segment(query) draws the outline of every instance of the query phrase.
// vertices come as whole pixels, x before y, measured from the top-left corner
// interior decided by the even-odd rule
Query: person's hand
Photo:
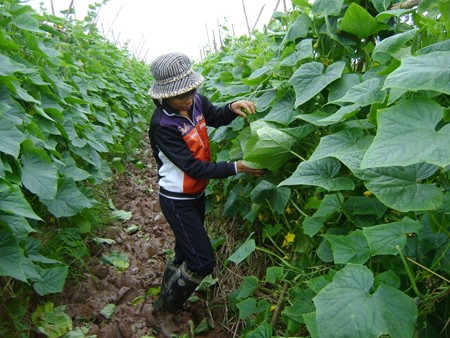
[[[254,102],[244,100],[240,100],[240,101],[233,102],[230,106],[231,110],[235,113],[245,118],[248,114],[255,114],[256,112],[256,107]]]
[[[241,162],[237,162],[237,172],[240,173],[244,173],[255,176],[260,176],[264,175],[267,171],[268,170],[262,169],[257,169],[251,168],[245,165]]]

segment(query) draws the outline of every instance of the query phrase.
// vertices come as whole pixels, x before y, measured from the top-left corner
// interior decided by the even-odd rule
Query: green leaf
[[[14,278],[21,281],[26,282],[27,278],[23,269],[23,263],[25,260],[24,252],[19,246],[15,238],[11,233],[0,228],[0,276],[6,276]]]
[[[396,58],[397,53],[402,49],[405,43],[411,40],[416,36],[418,29],[414,29],[409,31],[391,36],[383,40],[375,46],[372,56],[373,61],[383,62],[385,55]]]
[[[294,88],[296,95],[295,108],[308,101],[324,89],[327,85],[340,78],[345,67],[345,62],[339,61],[332,64],[326,69],[325,73],[323,72],[324,68],[323,64],[318,62],[312,62],[302,65],[292,76],[289,81]]]
[[[37,20],[27,13],[12,18],[11,22],[17,27],[24,30],[38,33],[42,32],[39,28],[39,21]]]
[[[68,272],[68,266],[61,266],[49,268],[42,268],[36,265],[36,269],[43,280],[33,284],[33,287],[37,293],[41,296],[54,293],[58,293],[62,292],[64,285]]]
[[[31,316],[34,327],[36,327],[39,332],[50,338],[55,338],[63,336],[67,332],[72,330],[73,326],[71,318],[65,313],[65,305],[56,307],[55,308],[53,302],[48,302],[38,306]]]
[[[107,304],[100,312],[106,319],[111,319],[112,315],[114,314],[116,309],[116,306],[117,305],[109,303],[111,304]]]
[[[403,212],[414,211],[433,210],[438,208],[442,202],[442,194],[441,189],[431,184],[423,184],[417,183],[431,176],[438,170],[437,166],[426,164],[419,164],[406,167],[394,167],[364,170],[365,186],[376,195],[379,200],[389,207]]]
[[[349,105],[340,107],[336,112],[330,115],[329,114],[319,110],[313,113],[307,114],[298,114],[297,117],[298,118],[306,121],[317,126],[327,126],[338,123],[344,121],[357,114],[360,109],[360,104],[351,104]]]
[[[36,232],[36,230],[32,228],[28,222],[25,217],[16,215],[8,215],[0,214],[0,224],[5,225],[7,229],[8,229],[13,233],[15,237],[24,237],[28,235],[28,234],[32,232]]]
[[[15,158],[17,158],[20,152],[20,146],[22,142],[26,139],[25,135],[17,129],[13,122],[12,122],[7,119],[3,118],[0,127],[0,139],[2,140],[0,143],[0,151],[6,154],[12,155]]]
[[[102,261],[116,268],[117,270],[122,271],[128,269],[130,264],[129,259],[127,255],[122,253],[113,251],[112,253],[102,255]]]
[[[0,76],[8,76],[13,74],[16,72],[21,72],[26,69],[26,67],[20,63],[16,62],[7,56],[0,54]]]
[[[0,181],[0,210],[6,213],[25,217],[37,220],[41,220],[41,218],[35,214],[33,210],[23,195],[23,194],[19,187],[15,186],[9,186]]]
[[[441,106],[430,99],[416,97],[395,106],[378,111],[378,128],[376,137],[364,156],[361,166],[363,168],[394,166],[406,166],[424,162],[444,167],[450,164],[450,125],[443,126],[440,130],[436,130],[438,124],[443,118],[443,110]]]
[[[49,211],[56,217],[68,217],[73,216],[80,212],[82,209],[91,207],[93,205],[90,201],[79,189],[76,184],[74,180],[66,177],[64,177],[59,179],[58,184],[58,190],[56,195],[54,199],[41,199],[42,203],[46,205]]]
[[[319,207],[317,211],[310,217],[306,217],[302,224],[303,229],[305,234],[311,237],[318,233],[323,226],[326,221],[334,214],[341,211],[341,201],[342,197],[339,193],[337,194],[330,194],[326,195],[321,202]]]
[[[370,257],[369,247],[366,239],[363,234],[361,230],[356,230],[347,235],[336,235],[326,234],[324,235],[325,239],[329,242],[332,250],[334,261],[337,264],[355,263],[360,264],[364,264]]]
[[[300,38],[306,38],[308,34],[309,28],[312,22],[310,18],[307,14],[303,13],[296,18],[295,22],[291,24],[288,30],[282,43],[282,45],[290,41],[294,41]]]
[[[269,283],[275,284],[277,281],[278,280],[282,278],[284,274],[284,268],[280,266],[270,266],[272,267],[267,267],[265,277],[265,281]]]
[[[241,302],[236,305],[238,307],[239,311],[239,319],[245,319],[251,315],[260,313],[266,311],[270,308],[270,303],[266,300],[262,300],[258,302],[253,298],[247,298]]]
[[[369,105],[376,103],[383,103],[386,97],[386,91],[381,90],[381,83],[380,79],[376,78],[371,78],[348,89],[344,96],[333,102],[327,102],[332,103],[346,102],[357,103],[361,107]]]
[[[340,15],[342,6],[344,2],[344,0],[315,0],[313,3],[312,10],[312,14],[319,17],[326,16],[338,16]]]
[[[245,146],[244,153],[244,160],[247,161],[257,163],[260,168],[265,168],[274,171],[278,169],[294,156],[290,150],[297,140],[295,137],[281,130],[271,123],[262,120],[260,121],[256,121],[251,124],[252,135]]]
[[[275,213],[280,215],[284,214],[286,206],[291,196],[291,192],[289,188],[285,187],[278,187],[270,182],[265,180],[261,180],[252,191],[250,195],[252,202],[256,203],[263,204],[269,203]]]
[[[401,250],[406,245],[407,235],[411,233],[417,233],[424,226],[420,223],[412,220],[406,217],[404,217],[401,221],[392,223],[384,224],[363,228],[363,233],[366,238],[370,248],[370,253],[372,256],[379,255],[394,255],[398,254],[397,246]]]
[[[389,8],[389,7],[393,0],[371,0],[375,8],[378,12],[382,12]]]
[[[272,326],[268,323],[265,321],[253,330],[246,333],[241,337],[243,338],[262,338],[273,337],[272,333],[273,331]]]
[[[253,276],[243,276],[243,281],[239,289],[238,297],[243,299],[248,297],[254,293],[258,288],[259,284],[259,281],[257,277]]]
[[[25,187],[40,198],[47,199],[52,199],[56,196],[57,190],[57,182],[58,176],[56,167],[44,149],[38,148],[30,148],[24,150],[21,156],[22,166],[22,181]]]
[[[333,158],[327,158],[314,161],[301,162],[293,174],[288,178],[280,183],[279,186],[288,185],[306,185],[319,186],[329,191],[350,190],[354,190],[354,183],[349,178],[343,177],[335,177],[339,172],[341,168],[341,165],[339,161]]]
[[[374,293],[370,293],[373,283],[373,273],[362,265],[349,264],[334,276],[333,281],[321,290],[313,300],[316,307],[316,319],[318,332],[320,337],[348,337],[377,338],[384,334],[399,338],[409,338],[413,336],[416,321],[418,313],[414,300],[402,292],[387,285],[381,285]]]
[[[249,239],[251,240],[248,240],[244,243],[229,257],[226,259],[228,260],[235,263],[236,264],[238,264],[245,260],[256,248],[255,240],[253,239]]]
[[[389,28],[389,26],[379,22],[374,18],[362,7],[355,3],[351,3],[346,12],[339,27],[339,29],[357,36],[361,38],[365,38],[374,34],[377,32],[387,28]]]
[[[386,78],[383,89],[390,88],[394,88],[403,89],[411,91],[428,90],[432,90],[443,93],[450,94],[450,53],[443,51],[438,51],[427,54],[405,58],[401,60],[401,65]]]

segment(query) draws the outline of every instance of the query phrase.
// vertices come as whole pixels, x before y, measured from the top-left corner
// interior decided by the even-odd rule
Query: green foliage
[[[290,291],[286,293],[279,286],[272,291],[265,289],[260,280],[257,291],[244,295],[248,280],[228,298],[232,307],[246,323],[243,336],[268,335],[267,324],[272,322],[272,336],[299,336],[308,332],[311,337],[376,337],[383,335],[398,337],[445,335],[448,311],[438,305],[440,301],[448,305],[450,252],[449,118],[450,94],[448,1],[423,1],[415,8],[390,10],[393,1],[334,1],[316,0],[312,6],[307,1],[293,1],[294,11],[276,14],[263,32],[254,32],[251,38],[242,37],[228,40],[222,51],[211,55],[198,66],[207,80],[202,88],[202,92],[218,103],[245,98],[256,102],[257,110],[256,119],[250,118],[212,131],[213,147],[223,160],[242,160],[252,167],[270,169],[264,178],[241,180],[239,176],[211,186],[216,192],[212,195],[228,195],[224,210],[227,216],[239,216],[248,221],[246,230],[254,235],[229,258],[239,265],[254,251],[265,253],[272,264],[266,272],[266,283],[281,281]],[[267,313],[263,301],[268,300],[278,309]]]
[[[131,160],[134,153],[129,150],[135,147],[147,124],[151,110],[151,101],[147,93],[150,77],[147,64],[135,59],[125,50],[121,50],[100,35],[95,25],[96,13],[103,3],[94,4],[84,21],[75,21],[69,17],[62,18],[46,13],[38,14],[24,2],[17,0],[5,0],[0,3],[0,102],[0,237],[0,279],[6,286],[0,296],[0,332],[26,332],[26,322],[20,323],[23,314],[19,306],[16,311],[6,311],[9,296],[12,302],[17,294],[22,294],[25,304],[31,290],[40,296],[61,292],[70,269],[84,268],[89,252],[84,239],[94,231],[93,226],[112,218],[100,210],[105,196],[98,196],[103,184],[111,180],[115,170],[124,170],[122,162]]]

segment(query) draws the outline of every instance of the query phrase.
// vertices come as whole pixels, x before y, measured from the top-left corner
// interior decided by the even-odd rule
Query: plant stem
[[[411,283],[413,289],[417,296],[422,299],[424,298],[424,295],[421,294],[417,287],[416,283],[415,278],[408,263],[399,246],[398,244],[396,247],[396,248],[399,253],[400,257],[402,261],[406,271]]]
[[[271,320],[270,324],[273,328],[276,324],[282,309],[282,305],[284,301],[287,290],[289,286],[290,285],[286,282],[284,282],[284,284],[277,302],[275,311]]]

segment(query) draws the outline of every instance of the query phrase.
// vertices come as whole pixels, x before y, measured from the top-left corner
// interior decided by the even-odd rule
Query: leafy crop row
[[[212,131],[218,159],[243,159],[250,165],[271,170],[264,178],[248,183],[237,177],[212,185],[213,194],[229,196],[224,205],[225,215],[239,215],[250,223],[248,229],[255,235],[244,243],[229,260],[239,264],[254,250],[266,253],[274,266],[267,267],[266,275],[245,277],[241,288],[229,297],[244,325],[244,337],[297,336],[308,333],[311,337],[407,337],[444,336],[447,332],[450,285],[450,128],[450,1],[423,1],[414,8],[390,9],[393,1],[316,0],[312,6],[308,1],[293,0],[294,9],[288,13],[276,13],[264,32],[254,32],[252,38],[228,38],[222,52],[208,56],[199,66],[207,80],[202,91],[217,102],[226,102],[240,97],[255,100],[258,112],[255,120],[236,120],[232,125]]]
[[[120,50],[99,35],[94,24],[97,6],[91,6],[89,14],[84,21],[75,21],[46,14],[37,14],[31,7],[16,0],[5,0],[0,3],[0,240],[0,276],[4,276],[2,281],[15,280],[31,285],[40,296],[61,291],[68,272],[68,265],[42,255],[43,244],[39,238],[43,228],[53,227],[56,232],[61,220],[71,218],[75,232],[81,231],[81,225],[89,227],[90,220],[83,218],[83,212],[97,203],[93,193],[93,187],[111,179],[114,168],[120,169],[122,158],[126,156],[124,146],[133,133],[143,133],[142,123],[148,120],[149,100],[146,90],[150,80],[147,66],[129,56],[127,52]]]

